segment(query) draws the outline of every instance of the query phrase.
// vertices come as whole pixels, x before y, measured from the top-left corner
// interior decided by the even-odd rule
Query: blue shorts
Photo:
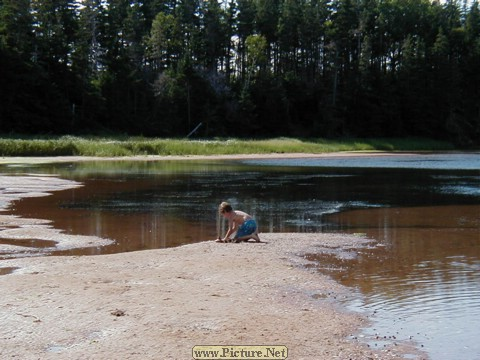
[[[252,219],[245,221],[239,228],[236,233],[235,238],[237,238],[247,236],[252,234],[256,231],[257,227],[256,221]]]

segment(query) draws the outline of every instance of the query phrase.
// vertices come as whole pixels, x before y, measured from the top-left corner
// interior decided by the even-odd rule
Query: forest
[[[0,134],[83,134],[106,133],[164,137],[217,137],[262,138],[287,136],[300,137],[422,137],[450,141],[464,148],[480,146],[480,10],[478,1],[382,0],[30,0],[0,0]]]

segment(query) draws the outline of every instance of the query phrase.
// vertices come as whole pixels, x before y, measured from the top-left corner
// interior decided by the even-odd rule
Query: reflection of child
[[[219,207],[219,211],[228,221],[228,230],[223,239],[219,237],[216,242],[235,242],[248,241],[249,239],[253,239],[257,242],[261,242],[257,232],[257,226],[256,222],[253,217],[246,213],[242,211],[237,210],[233,210],[232,206],[226,202],[222,202]],[[229,237],[236,232],[233,240]]]

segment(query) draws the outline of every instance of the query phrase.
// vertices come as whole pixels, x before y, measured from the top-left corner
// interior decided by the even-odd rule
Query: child
[[[257,232],[257,226],[256,222],[253,217],[246,213],[242,211],[237,210],[233,210],[232,206],[226,202],[222,202],[219,207],[219,211],[228,221],[228,230],[223,239],[219,238],[215,241],[224,243],[227,242],[236,242],[247,241],[252,238],[257,242],[261,242]],[[236,234],[233,239],[228,238],[236,231]]]

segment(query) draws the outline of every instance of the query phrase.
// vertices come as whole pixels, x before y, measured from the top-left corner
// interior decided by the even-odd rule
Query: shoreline
[[[0,354],[4,357],[19,357],[23,359],[50,359],[117,358],[140,359],[192,359],[192,347],[198,345],[275,345],[288,347],[288,359],[405,359],[426,359],[413,342],[402,342],[380,349],[372,349],[358,336],[362,327],[368,326],[369,320],[363,315],[346,311],[338,299],[352,295],[350,290],[308,266],[302,255],[327,249],[355,249],[369,240],[349,235],[331,234],[315,234],[265,233],[260,235],[264,243],[221,244],[209,241],[172,248],[140,251],[110,255],[30,257],[0,260],[0,269],[16,269],[0,277],[0,284],[4,293],[0,305],[1,334],[0,339]],[[25,196],[45,196],[66,186],[79,186],[73,182],[69,185],[55,177],[31,176],[40,182],[27,186],[16,181],[2,183],[0,201]],[[5,228],[12,220],[23,222],[25,231],[38,232],[38,226],[50,226],[39,221],[25,224],[25,219],[2,218],[2,232],[9,231]],[[3,176],[3,181],[14,180],[13,176]],[[12,194],[11,189],[17,189],[19,194]],[[88,239],[94,243],[100,239]],[[59,233],[60,238],[67,236]]]
[[[275,153],[253,154],[237,154],[215,155],[142,155],[111,157],[89,156],[47,156],[43,157],[39,156],[15,157],[0,157],[0,165],[5,164],[33,164],[86,161],[166,161],[189,160],[220,160],[265,159],[273,159],[330,158],[373,156],[401,156],[419,154],[457,153],[462,153],[462,151],[383,151],[371,150],[373,151],[351,151],[324,153]]]

